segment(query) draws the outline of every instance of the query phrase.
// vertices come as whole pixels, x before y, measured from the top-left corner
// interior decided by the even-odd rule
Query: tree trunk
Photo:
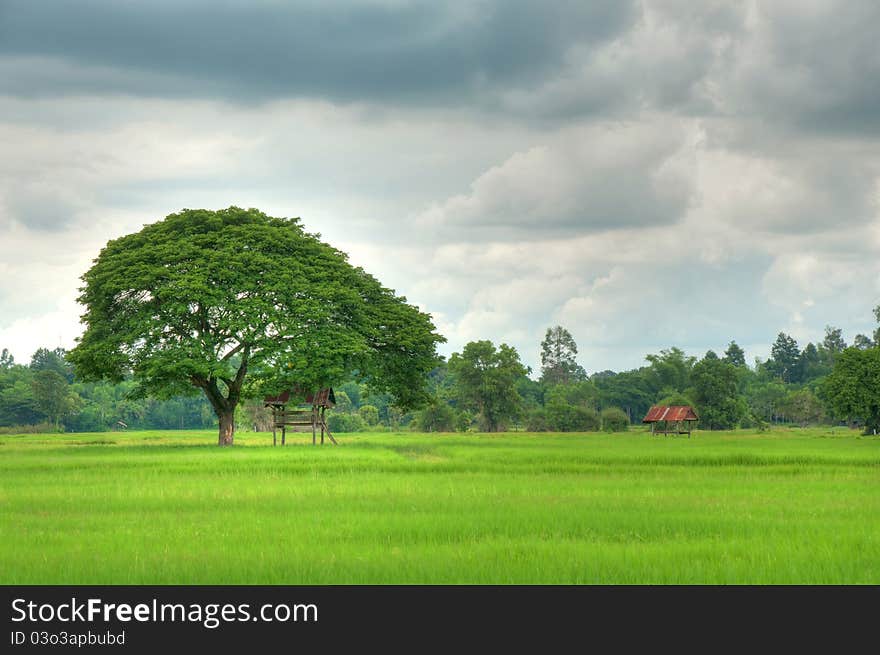
[[[218,414],[219,422],[219,440],[218,445],[223,446],[229,446],[233,445],[234,429],[234,408],[230,410],[224,410]]]

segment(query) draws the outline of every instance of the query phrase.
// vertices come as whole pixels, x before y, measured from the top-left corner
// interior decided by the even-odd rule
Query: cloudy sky
[[[24,362],[39,345],[71,347],[79,331],[78,280],[104,243],[183,208],[257,207],[273,215],[295,216],[384,282],[433,315],[450,353],[472,339],[490,339],[515,345],[528,365],[539,367],[539,343],[547,326],[563,324],[580,346],[580,363],[589,371],[638,367],[646,354],[674,344],[695,355],[737,339],[751,357],[765,355],[780,329],[802,341],[821,339],[826,324],[842,327],[846,338],[874,329],[871,309],[880,301],[880,14],[877,0],[642,0],[545,1],[471,0],[466,2],[219,0],[0,0],[0,344]]]

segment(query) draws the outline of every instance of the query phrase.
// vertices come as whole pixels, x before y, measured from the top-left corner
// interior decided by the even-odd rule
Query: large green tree
[[[56,430],[60,428],[61,419],[75,411],[79,405],[80,399],[71,389],[66,379],[55,370],[43,369],[36,372],[33,377],[32,383],[33,395],[37,409],[45,414]]]
[[[711,349],[700,362],[694,365],[692,373],[693,397],[698,407],[701,426],[711,429],[726,429],[736,427],[746,410],[745,402],[738,397],[737,384],[738,379],[736,366],[719,358]]]
[[[880,348],[861,349],[850,347],[839,354],[833,370],[824,381],[824,394],[836,416],[864,421],[867,434],[880,429]]]
[[[518,379],[527,374],[528,369],[523,366],[516,349],[502,343],[497,349],[491,341],[469,342],[460,353],[454,353],[448,363],[449,372],[454,375],[459,402],[464,408],[472,410],[478,415],[482,428],[491,432],[497,431],[510,420],[517,417],[521,408],[521,398],[517,392],[516,385]]]
[[[362,270],[349,264],[345,255],[304,230],[298,219],[274,218],[254,209],[230,208],[218,211],[184,210],[134,233],[108,243],[84,277],[79,300],[87,308],[82,318],[86,329],[68,358],[83,378],[120,380],[131,373],[141,393],[161,397],[203,391],[219,419],[219,444],[233,444],[235,407],[245,395],[295,388],[306,391],[358,377],[378,392],[390,392],[401,407],[417,406],[425,399],[425,376],[436,363],[435,346],[444,339],[436,333],[431,319]]]

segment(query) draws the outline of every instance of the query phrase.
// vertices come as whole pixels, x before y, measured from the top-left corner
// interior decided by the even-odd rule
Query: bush
[[[601,416],[602,429],[606,432],[620,432],[627,431],[630,423],[629,418],[625,412],[620,409],[615,407],[603,409]]]
[[[0,434],[34,434],[57,433],[62,432],[65,430],[60,430],[52,424],[44,421],[43,423],[0,427]]]
[[[359,414],[350,414],[331,412],[328,418],[328,427],[332,433],[341,433],[363,431],[367,427],[364,421]]]
[[[546,413],[544,409],[534,409],[527,417],[525,429],[530,432],[543,432],[549,430]]]
[[[455,429],[460,432],[467,432],[473,423],[473,417],[469,411],[460,411],[455,414],[454,425]]]
[[[546,408],[547,423],[550,430],[563,432],[576,431],[597,431],[601,425],[598,413],[594,410],[586,407],[576,406],[560,403],[551,403]]]
[[[376,426],[379,422],[379,413],[378,408],[372,405],[363,405],[358,410],[358,414],[368,426]]]
[[[419,430],[426,432],[451,432],[455,430],[456,426],[456,418],[454,410],[444,401],[437,401],[424,409],[417,414],[416,424]]]

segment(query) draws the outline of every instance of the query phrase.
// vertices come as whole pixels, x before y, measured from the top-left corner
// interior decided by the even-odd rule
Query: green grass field
[[[753,432],[697,433],[695,438],[653,438],[638,430],[625,435],[508,433],[499,435],[340,434],[340,446],[311,447],[300,434],[286,448],[271,448],[271,434],[238,434],[236,448],[217,449],[215,431],[0,436],[0,583],[10,584],[635,583],[880,583],[880,439],[839,428]]]

